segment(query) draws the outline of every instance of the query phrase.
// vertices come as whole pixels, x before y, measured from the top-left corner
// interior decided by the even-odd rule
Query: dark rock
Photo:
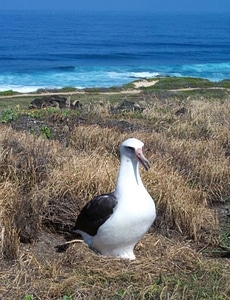
[[[45,96],[41,98],[37,98],[32,101],[29,108],[32,109],[41,109],[45,108],[52,107],[59,109],[63,109],[68,108],[73,109],[77,109],[83,106],[82,105],[79,101],[80,100],[76,100],[73,102],[70,101],[70,95],[68,98],[61,96],[55,95],[51,95],[49,96]]]
[[[56,95],[51,95],[53,96],[45,96],[41,98],[37,98],[32,101],[30,105],[31,110],[32,108],[39,109],[50,107],[62,108],[66,107],[66,103],[67,99],[65,97],[61,97]]]
[[[187,111],[188,110],[184,107],[182,107],[182,108],[176,111],[175,114],[175,115],[179,116],[177,115],[185,114]]]
[[[130,101],[126,100],[123,102],[115,108],[112,108],[111,111],[112,113],[128,111],[137,111],[142,112],[143,110],[143,108],[137,103]]]

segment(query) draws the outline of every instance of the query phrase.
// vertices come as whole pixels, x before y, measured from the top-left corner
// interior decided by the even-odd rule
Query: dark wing
[[[110,194],[103,194],[94,198],[86,204],[80,213],[76,221],[75,226],[73,230],[79,230],[83,231],[92,236],[96,235],[97,232],[99,227],[112,215],[114,207],[117,205],[117,200],[113,193],[108,193]]]

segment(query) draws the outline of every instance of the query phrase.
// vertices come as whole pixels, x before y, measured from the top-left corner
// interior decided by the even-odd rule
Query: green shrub
[[[4,123],[8,123],[8,122],[17,120],[18,116],[19,116],[19,112],[18,109],[8,108],[7,109],[2,111],[0,114],[0,122]]]

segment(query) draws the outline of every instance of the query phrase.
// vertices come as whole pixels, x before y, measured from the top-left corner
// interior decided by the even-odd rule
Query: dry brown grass
[[[132,112],[122,116],[137,125],[145,122],[144,130],[133,132],[94,125],[78,125],[66,133],[67,148],[64,143],[34,136],[26,132],[13,130],[9,125],[1,125],[0,138],[0,231],[0,251],[1,255],[0,274],[0,299],[23,299],[28,294],[33,294],[35,299],[61,299],[65,294],[75,299],[226,299],[230,296],[228,259],[223,259],[214,261],[201,254],[202,249],[211,248],[218,245],[218,238],[224,216],[217,213],[224,207],[229,207],[230,174],[228,150],[229,144],[229,124],[230,116],[229,101],[208,101],[196,99],[183,101],[187,111],[182,115],[176,116],[174,111],[183,104],[165,102],[155,99],[153,104],[149,100],[141,119]],[[88,200],[94,196],[114,189],[119,163],[119,144],[131,135],[145,142],[144,152],[153,165],[148,173],[141,171],[143,180],[148,190],[155,200],[158,214],[156,222],[136,249],[137,260],[133,262],[100,257],[94,253],[83,243],[72,244],[65,253],[57,253],[54,247],[65,242],[65,232],[71,228],[79,211]],[[109,117],[108,109],[105,118]]]

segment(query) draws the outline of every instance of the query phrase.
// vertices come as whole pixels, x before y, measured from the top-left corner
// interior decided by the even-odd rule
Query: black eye
[[[129,146],[127,146],[125,147],[131,151],[134,151],[134,148]]]

